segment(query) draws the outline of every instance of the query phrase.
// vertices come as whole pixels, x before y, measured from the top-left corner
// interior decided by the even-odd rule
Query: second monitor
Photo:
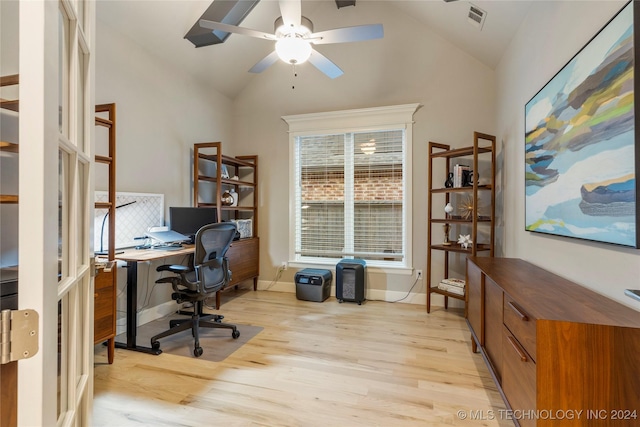
[[[215,208],[193,207],[169,207],[170,226],[171,230],[188,236],[193,243],[195,235],[198,230],[205,225],[217,223],[217,211]]]

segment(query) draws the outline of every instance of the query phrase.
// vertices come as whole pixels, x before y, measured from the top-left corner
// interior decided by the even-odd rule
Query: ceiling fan
[[[274,26],[274,34],[251,29],[203,19],[199,21],[200,26],[208,29],[240,34],[271,41],[275,41],[275,50],[253,66],[248,72],[260,73],[280,59],[293,65],[298,65],[308,61],[331,79],[341,76],[343,72],[337,65],[313,48],[312,45],[352,42],[383,38],[383,24],[376,24],[348,27],[329,30],[313,33],[313,23],[301,14],[301,0],[280,0],[279,5],[282,16],[276,19]]]

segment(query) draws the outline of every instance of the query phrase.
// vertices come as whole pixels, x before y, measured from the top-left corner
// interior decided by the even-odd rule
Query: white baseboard
[[[422,293],[411,293],[407,296],[407,292],[395,291],[390,291],[375,289],[368,289],[366,292],[366,298],[369,300],[380,300],[390,302],[397,302],[413,304],[426,305],[426,295]],[[272,282],[262,281],[258,280],[258,290],[267,291],[273,291],[291,293],[296,293],[295,283],[291,282],[277,282],[269,287]],[[332,285],[330,295],[335,297],[335,285]]]
[[[144,324],[171,314],[177,311],[180,307],[175,301],[171,300],[156,306],[140,311],[137,317],[137,326],[140,326]],[[125,324],[119,325],[116,326],[116,335],[127,332],[126,331],[126,317],[123,317],[119,320],[125,322]]]

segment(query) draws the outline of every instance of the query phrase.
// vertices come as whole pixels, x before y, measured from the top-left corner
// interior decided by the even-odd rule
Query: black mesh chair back
[[[231,244],[236,232],[236,225],[233,223],[216,223],[203,226],[196,234],[195,239],[194,270],[195,268],[196,279],[200,284],[199,292],[207,294],[216,292],[222,288],[229,279],[229,274],[225,259],[225,255]]]

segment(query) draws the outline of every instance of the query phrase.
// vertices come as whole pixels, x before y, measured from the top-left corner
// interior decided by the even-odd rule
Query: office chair
[[[199,357],[204,353],[199,343],[199,327],[232,329],[232,336],[235,340],[241,335],[234,324],[221,323],[223,316],[203,313],[204,300],[213,296],[228,283],[231,277],[231,273],[228,268],[228,261],[225,255],[231,244],[236,231],[236,226],[232,223],[217,223],[204,226],[197,231],[195,238],[195,251],[193,259],[193,268],[181,265],[163,265],[158,267],[157,271],[168,271],[176,275],[158,279],[155,283],[171,283],[173,288],[172,299],[179,303],[186,302],[193,302],[193,312],[190,318],[170,320],[170,329],[151,338],[151,347],[156,350],[160,348],[159,339],[190,329],[194,338],[194,356]]]

